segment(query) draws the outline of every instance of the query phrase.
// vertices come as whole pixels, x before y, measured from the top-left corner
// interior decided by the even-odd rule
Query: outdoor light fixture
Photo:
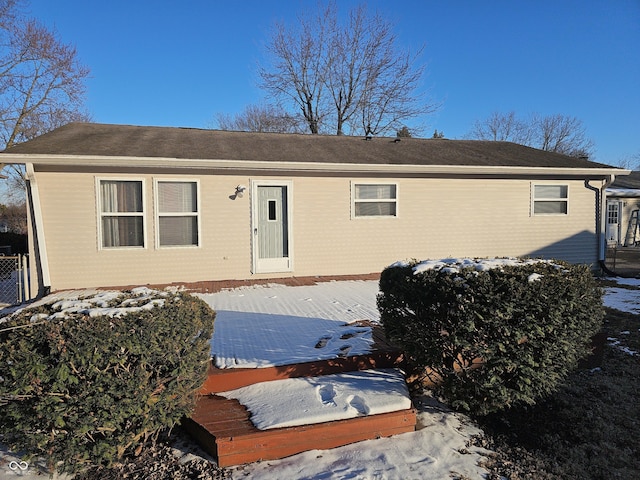
[[[236,185],[234,194],[229,197],[230,199],[234,200],[237,198],[242,198],[245,190],[247,189],[247,187],[243,185]]]

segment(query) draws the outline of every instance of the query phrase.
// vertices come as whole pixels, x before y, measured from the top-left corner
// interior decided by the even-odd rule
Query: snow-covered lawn
[[[484,479],[487,471],[478,465],[487,451],[477,447],[466,447],[467,442],[471,437],[482,433],[467,417],[450,411],[439,402],[429,396],[417,399],[418,419],[417,431],[386,438],[361,442],[329,450],[313,450],[279,460],[260,462],[232,469],[232,478],[239,479],[249,478],[255,480],[293,479],[322,480],[336,479],[373,480],[410,480],[462,478],[471,479]]]
[[[619,310],[635,314],[640,314],[640,289],[638,290],[627,288],[610,287],[605,290],[604,301],[605,306]],[[640,279],[619,278],[616,279],[618,284],[634,288],[640,288]]]
[[[611,287],[606,288],[603,300],[604,306],[637,315],[640,314],[640,279],[626,278],[617,278],[609,280],[615,280],[618,285],[622,285],[628,288]],[[607,340],[611,346],[629,355],[640,355],[640,353],[624,345],[623,337],[630,334],[630,331],[623,331],[618,334],[621,338],[613,337],[608,337]]]

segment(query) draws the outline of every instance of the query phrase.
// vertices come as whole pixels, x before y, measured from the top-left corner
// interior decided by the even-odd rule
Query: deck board
[[[185,421],[184,426],[201,444],[206,451],[218,459],[218,464],[223,467],[262,460],[276,459],[313,449],[328,449],[365,440],[379,438],[414,431],[416,423],[416,411],[412,409],[375,415],[363,416],[350,419],[301,426],[259,430],[250,421],[250,413],[236,400],[230,400],[214,395],[209,395],[201,398],[195,411],[190,420]],[[228,412],[232,416],[244,411],[244,419],[224,420],[225,415],[209,415],[212,408],[221,413]]]
[[[261,430],[257,429],[250,420],[251,413],[235,399],[228,399],[215,394],[262,382],[308,376],[321,376],[370,369],[395,368],[404,366],[404,358],[400,351],[387,343],[380,325],[362,320],[359,325],[372,327],[373,347],[369,354],[336,358],[276,367],[219,369],[210,363],[207,379],[201,390],[201,394],[191,418],[183,420],[183,425],[204,450],[217,458],[219,466],[223,467],[264,460],[272,460],[315,449],[328,449],[361,441],[415,431],[416,411],[412,409],[309,425]]]
[[[257,383],[291,378],[326,375],[360,370],[390,368],[402,368],[404,364],[404,358],[401,351],[387,342],[381,325],[366,321],[357,321],[354,325],[371,327],[373,342],[371,352],[367,354],[341,357],[323,360],[305,362],[289,365],[260,368],[231,368],[221,369],[216,367],[212,361],[209,366],[208,375],[200,393],[204,395],[232,390]]]

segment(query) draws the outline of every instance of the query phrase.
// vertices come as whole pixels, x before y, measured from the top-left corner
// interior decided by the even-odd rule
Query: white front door
[[[252,185],[252,205],[253,251],[254,273],[288,272],[292,270],[291,241],[291,230],[290,226],[291,210],[291,182],[254,181]]]
[[[606,239],[608,243],[619,243],[620,221],[620,202],[616,200],[608,200],[607,203],[607,211],[606,234]]]

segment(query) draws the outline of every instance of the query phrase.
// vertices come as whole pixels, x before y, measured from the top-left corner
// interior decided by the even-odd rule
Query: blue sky
[[[395,22],[400,46],[415,50],[424,45],[423,61],[428,65],[424,84],[433,99],[443,103],[438,112],[425,118],[427,137],[436,129],[449,138],[463,138],[475,120],[483,119],[495,111],[515,111],[519,116],[557,114],[579,117],[595,144],[595,160],[613,165],[640,153],[640,0],[437,0],[368,0],[367,5]],[[210,127],[217,112],[240,113],[247,104],[260,102],[265,96],[257,86],[256,70],[273,20],[294,21],[297,11],[316,8],[316,0],[186,0],[181,2],[164,0],[113,0],[97,2],[82,0],[30,0],[29,13],[57,31],[63,41],[76,45],[81,61],[91,69],[86,106],[96,122],[143,125]],[[338,0],[339,10],[343,13],[360,1]]]

